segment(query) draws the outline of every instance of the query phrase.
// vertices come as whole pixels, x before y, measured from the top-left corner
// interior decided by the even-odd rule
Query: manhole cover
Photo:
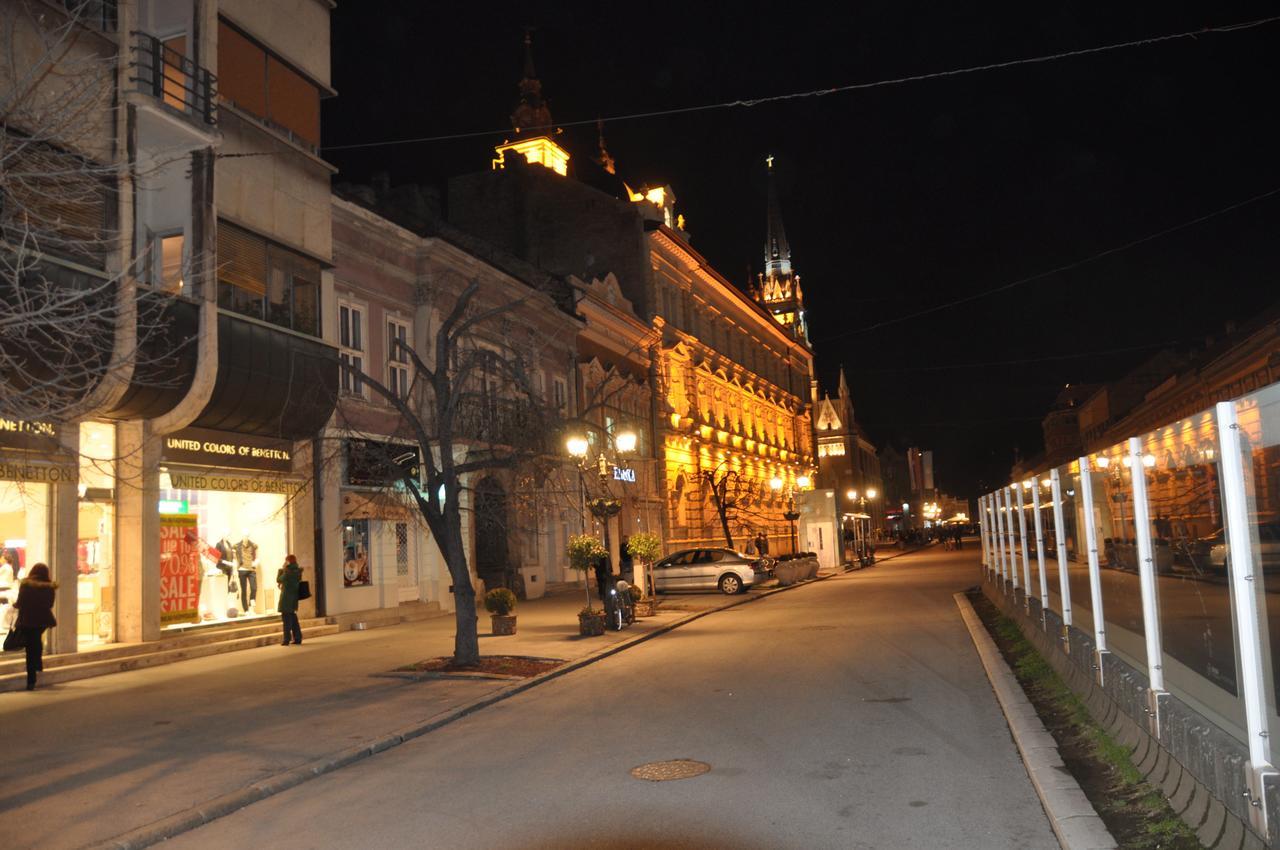
[[[630,772],[634,778],[656,782],[676,780],[691,778],[705,773],[711,770],[711,765],[699,761],[687,759],[678,759],[647,763],[633,768]]]

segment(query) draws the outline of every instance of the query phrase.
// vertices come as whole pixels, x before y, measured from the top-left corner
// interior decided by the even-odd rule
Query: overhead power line
[[[1211,212],[1063,265],[985,290],[945,302],[925,309],[894,317],[866,326],[830,335],[815,341],[816,345],[880,329],[981,299],[1087,265],[1138,246],[1279,194],[1280,188],[1275,188]]]
[[[1052,54],[1021,58],[954,69],[916,74],[894,78],[835,86],[798,92],[655,110],[564,122],[553,125],[523,128],[526,132],[550,131],[557,128],[592,125],[599,121],[616,122],[736,108],[748,108],[790,100],[820,97],[836,94],[898,85],[1032,64],[1044,63],[1128,48],[1153,45],[1176,40],[1191,39],[1206,35],[1232,33],[1280,21],[1280,15],[1216,27],[1208,26],[1200,29],[1066,51]],[[511,133],[510,128],[495,129],[391,140],[323,146],[324,151],[361,149],[396,145],[437,142],[506,134]]]
[[[960,370],[979,368],[1052,362],[1099,357],[1131,352],[1179,346],[1181,341],[1174,341],[1145,344],[1085,352],[1037,357],[962,363],[949,363],[919,366],[886,367],[870,369],[858,368],[858,374],[896,373],[901,372]]]

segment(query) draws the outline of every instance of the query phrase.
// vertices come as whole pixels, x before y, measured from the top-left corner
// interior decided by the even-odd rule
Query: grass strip
[[[1082,700],[1072,691],[1011,618],[1007,617],[981,593],[970,593],[971,601],[1049,732],[1054,736],[1066,764],[1123,850],[1193,850],[1202,847],[1194,830],[1177,816],[1159,789],[1147,781],[1132,762],[1130,752],[1097,723]]]

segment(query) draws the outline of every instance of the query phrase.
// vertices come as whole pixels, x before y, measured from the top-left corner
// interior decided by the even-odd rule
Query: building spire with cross
[[[790,249],[782,219],[776,180],[775,159],[770,153],[765,159],[767,174],[767,211],[764,271],[759,277],[756,298],[797,340],[809,344],[799,275],[794,273]]]

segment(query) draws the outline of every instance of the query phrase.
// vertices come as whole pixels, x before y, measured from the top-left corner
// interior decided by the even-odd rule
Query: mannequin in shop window
[[[234,577],[237,566],[236,545],[229,540],[230,532],[224,532],[214,547],[217,553],[217,568],[226,576],[228,594],[234,592]]]
[[[258,545],[250,539],[247,528],[242,534],[242,540],[235,545],[235,556],[239,581],[241,605],[245,613],[252,613],[256,602],[257,589]]]

